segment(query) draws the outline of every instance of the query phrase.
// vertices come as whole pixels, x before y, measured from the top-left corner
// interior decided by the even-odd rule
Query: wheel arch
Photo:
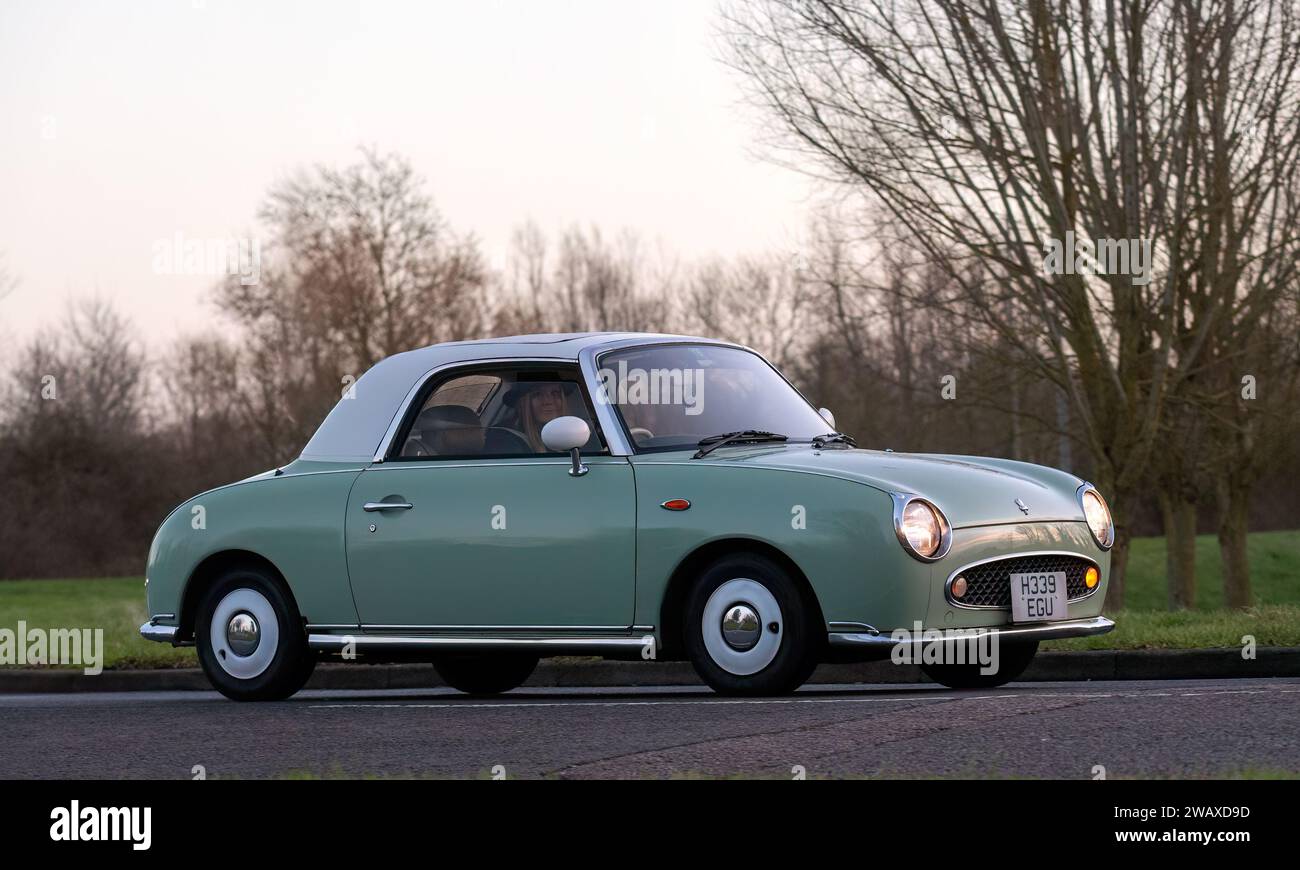
[[[820,602],[813,587],[806,574],[790,556],[771,543],[754,538],[730,537],[702,544],[688,554],[680,561],[670,577],[660,607],[660,658],[669,660],[683,657],[686,653],[683,635],[683,612],[687,595],[693,583],[707,565],[727,556],[741,554],[756,554],[768,558],[784,569],[795,582],[815,622],[824,627],[825,621]]]
[[[204,558],[194,569],[187,580],[182,594],[178,637],[187,640],[193,639],[198,607],[205,591],[220,577],[230,570],[241,567],[255,567],[268,572],[272,578],[278,582],[290,602],[298,610],[298,603],[292,589],[281,571],[271,560],[256,552],[239,549],[228,549],[213,553]]]

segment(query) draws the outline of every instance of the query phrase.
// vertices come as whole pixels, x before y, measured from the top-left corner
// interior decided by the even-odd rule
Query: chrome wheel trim
[[[721,629],[724,640],[732,649],[742,652],[752,649],[760,641],[763,625],[754,608],[745,603],[737,603],[726,609],[722,619]]]
[[[257,619],[251,614],[246,611],[240,611],[233,616],[227,625],[226,635],[229,648],[241,656],[246,657],[250,655],[257,649],[260,639],[260,628]]]
[[[209,638],[215,661],[227,674],[238,679],[253,679],[265,672],[273,660],[278,649],[278,620],[273,606],[263,594],[251,588],[240,588],[232,591],[222,598],[214,610],[210,623]],[[247,655],[241,655],[232,647],[227,634],[232,622],[241,614],[251,615],[258,627],[258,640],[256,646]]]
[[[760,672],[772,662],[780,649],[784,628],[784,617],[774,596],[764,585],[752,579],[736,578],[721,584],[710,596],[704,608],[701,623],[704,645],[714,663],[727,672],[739,676],[747,676]],[[751,609],[759,620],[759,637],[753,646],[744,650],[733,647],[723,634],[723,621],[738,605]],[[776,632],[770,629],[775,624]]]

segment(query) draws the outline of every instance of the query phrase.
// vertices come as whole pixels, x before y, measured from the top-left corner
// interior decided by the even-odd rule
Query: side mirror
[[[819,409],[819,414],[830,426],[833,430],[837,431],[834,415],[832,413],[829,409],[823,407]]]
[[[554,419],[544,425],[540,434],[543,442],[547,449],[554,452],[570,452],[572,464],[569,474],[573,476],[585,475],[589,469],[580,461],[580,448],[588,442],[591,436],[590,427],[584,420],[573,416],[563,416]]]

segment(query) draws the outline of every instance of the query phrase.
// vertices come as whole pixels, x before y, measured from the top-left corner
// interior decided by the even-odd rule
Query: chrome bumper
[[[140,634],[144,639],[152,641],[174,644],[176,635],[179,629],[175,626],[168,626],[156,625],[152,620],[140,626]]]
[[[1097,617],[1031,625],[955,630],[945,634],[944,640],[953,641],[988,635],[997,635],[1000,641],[1037,641],[1103,634],[1113,629],[1116,623],[1106,617]],[[897,645],[891,633],[832,632],[827,635],[830,646],[844,649],[887,649]]]

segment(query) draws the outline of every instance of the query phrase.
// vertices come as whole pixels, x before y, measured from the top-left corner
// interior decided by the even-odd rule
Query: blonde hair
[[[564,382],[538,382],[530,385],[527,390],[521,397],[518,407],[520,425],[523,436],[535,452],[542,453],[549,452],[541,438],[541,429],[544,424],[538,421],[532,407],[532,398],[538,390],[554,384],[559,387],[561,398],[561,412],[556,416],[565,416],[570,414],[570,392],[564,388]]]

